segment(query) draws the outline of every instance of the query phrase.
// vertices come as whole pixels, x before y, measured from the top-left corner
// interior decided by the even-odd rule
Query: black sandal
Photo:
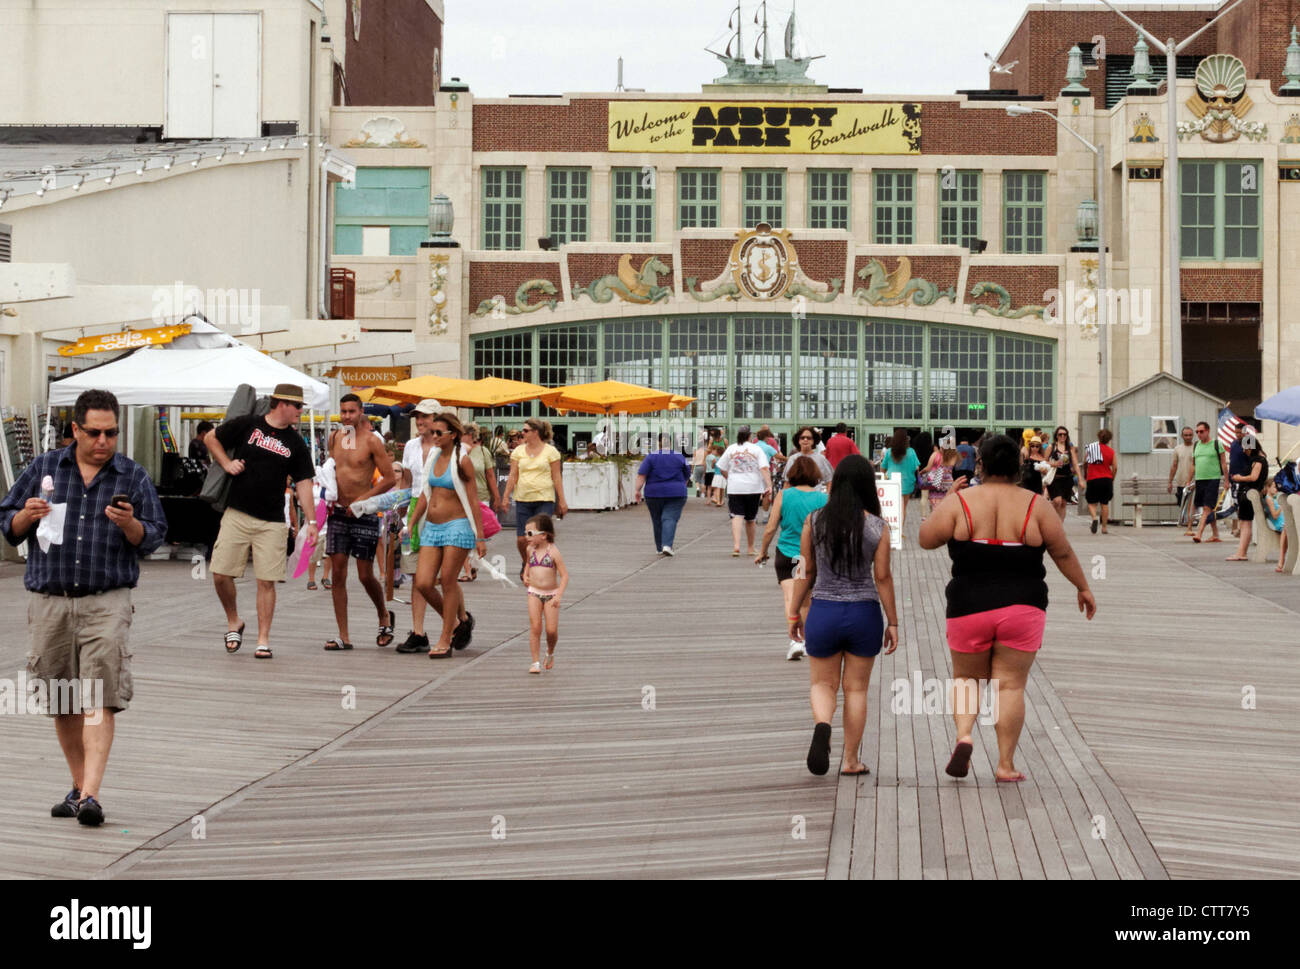
[[[388,613],[388,624],[380,626],[376,642],[377,646],[381,647],[388,647],[395,639],[395,613],[390,610]]]
[[[354,648],[352,644],[343,642],[338,639],[333,639],[325,643],[324,650],[329,651],[349,651]]]
[[[459,623],[453,632],[451,643],[453,650],[463,650],[470,644],[474,627],[474,617],[467,611],[466,618]]]
[[[239,651],[242,645],[242,637],[247,623],[242,623],[237,631],[228,631],[225,636],[225,648],[228,654],[233,654]]]

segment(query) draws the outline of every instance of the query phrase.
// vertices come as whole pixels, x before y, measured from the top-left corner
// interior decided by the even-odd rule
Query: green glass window
[[[989,351],[989,335],[987,331],[959,329],[931,326],[929,336],[930,421],[968,421],[971,405],[988,404],[987,396]]]
[[[547,209],[548,213],[547,234],[557,245],[573,242],[588,241],[588,210],[590,169],[549,168],[547,172]]]
[[[774,317],[756,316],[739,317],[735,319],[735,396],[733,417],[737,419],[783,420],[792,418],[791,396],[792,344],[791,320],[788,314]]]
[[[874,242],[878,244],[911,244],[914,240],[915,206],[915,173],[910,171],[878,171],[873,173],[874,189]]]
[[[650,242],[654,240],[654,191],[655,173],[653,169],[615,168],[613,172],[613,242]]]
[[[745,228],[752,228],[763,222],[767,222],[774,228],[784,227],[785,191],[786,171],[777,169],[754,169],[743,171],[743,224]]]
[[[678,190],[678,228],[715,228],[719,226],[719,181],[720,173],[716,170],[678,170],[676,177]]]
[[[334,190],[334,253],[338,255],[412,255],[428,235],[428,216],[430,181],[428,168],[389,168],[359,167],[354,185],[346,187],[336,183]],[[372,247],[366,252],[367,229]]]
[[[482,248],[489,250],[519,250],[523,248],[523,190],[524,168],[483,168],[482,209]]]
[[[1260,259],[1260,205],[1259,180],[1263,163],[1256,161],[1185,161],[1180,164],[1181,186],[1181,258],[1223,261],[1224,259]]]
[[[474,380],[491,376],[524,382],[533,382],[534,339],[536,330],[524,330],[474,338],[473,365]],[[498,417],[509,417],[516,420],[533,415],[533,405],[531,401],[517,406],[475,410],[475,415]]]
[[[547,387],[557,387],[598,381],[598,335],[596,322],[566,326],[550,327],[539,330],[537,350],[538,370],[537,382]]]
[[[848,229],[850,224],[850,170],[809,170],[808,175],[808,226],[814,229]]]
[[[939,243],[968,246],[981,235],[981,171],[949,171],[939,173],[940,190],[939,195]]]
[[[660,319],[605,323],[604,344],[603,379],[656,388],[663,386],[662,323]]]
[[[1008,171],[1003,174],[1004,252],[1009,253],[1037,254],[1045,252],[1045,172]]]
[[[858,336],[859,324],[856,319],[810,318],[801,322],[799,369],[799,419],[823,421],[828,424],[858,420]]]
[[[698,418],[728,420],[729,359],[728,354],[728,319],[725,315],[695,318],[680,318],[670,321],[668,388],[670,392],[696,398],[686,416]]]
[[[1054,420],[1054,380],[1055,374],[1054,345],[1049,342],[1000,333],[994,335],[994,393],[997,422],[1015,424],[1047,424]]]
[[[865,382],[863,395],[865,418],[899,421],[921,420],[924,388],[924,330],[920,323],[874,322],[865,329],[864,344]]]

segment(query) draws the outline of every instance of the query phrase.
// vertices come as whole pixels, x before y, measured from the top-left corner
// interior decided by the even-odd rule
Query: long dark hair
[[[827,503],[815,516],[813,528],[814,544],[828,546],[832,570],[842,575],[855,579],[862,555],[863,511],[880,517],[881,509],[877,492],[874,468],[868,460],[860,455],[848,455],[839,462],[833,476]]]
[[[908,447],[909,447],[910,437],[908,433],[905,429],[899,429],[894,435],[891,447],[891,453],[895,461],[901,461],[905,458]]]

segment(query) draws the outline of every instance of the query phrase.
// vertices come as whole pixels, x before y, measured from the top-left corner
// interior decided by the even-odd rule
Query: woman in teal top
[[[768,550],[775,537],[777,542],[775,571],[783,596],[787,619],[790,615],[804,522],[810,514],[826,505],[828,498],[826,493],[818,490],[822,473],[811,456],[797,455],[790,461],[785,473],[786,486],[776,495],[755,563],[760,566],[768,559]],[[787,660],[799,660],[804,654],[804,644],[790,638],[787,654]],[[805,619],[808,606],[801,611]]]
[[[890,450],[886,451],[881,462],[881,470],[885,474],[897,473],[901,475],[902,512],[900,526],[905,526],[908,503],[911,496],[916,489],[917,473],[921,463],[915,452],[910,446],[910,438],[907,431],[900,429],[895,435]]]

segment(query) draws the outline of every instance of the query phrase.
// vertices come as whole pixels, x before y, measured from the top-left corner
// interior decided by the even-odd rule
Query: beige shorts
[[[128,635],[133,613],[130,590],[123,588],[96,595],[74,598],[34,593],[29,596],[28,616],[31,644],[27,665],[29,690],[35,690],[38,680],[50,706],[42,705],[42,713],[65,714],[104,708],[116,713],[128,709],[133,692]],[[71,692],[75,690],[77,707],[70,706]]]
[[[253,553],[254,575],[260,581],[277,582],[286,578],[286,549],[288,526],[283,522],[267,522],[232,508],[227,508],[222,517],[219,535],[213,551],[210,569],[213,573],[237,578],[244,576],[250,547]]]

